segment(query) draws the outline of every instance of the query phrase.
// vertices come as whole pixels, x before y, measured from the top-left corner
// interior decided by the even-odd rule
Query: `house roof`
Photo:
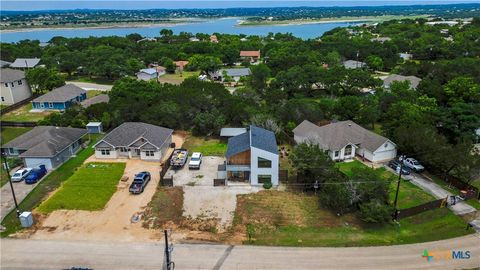
[[[148,69],[143,69],[139,70],[138,74],[139,73],[145,73],[151,75],[155,74],[156,72],[157,74],[157,70],[154,68],[146,68]]]
[[[232,77],[243,76],[247,76],[251,75],[251,70],[248,68],[235,68],[231,69],[224,69],[220,70],[220,74],[223,75],[223,72],[226,71],[227,75]]]
[[[378,37],[370,39],[370,41],[375,42],[379,42],[383,43],[384,42],[389,41],[392,39],[388,37]]]
[[[366,66],[366,63],[354,60],[348,60],[343,62],[343,66],[348,69],[352,69],[361,68]]]
[[[79,139],[87,133],[86,129],[73,128],[67,127],[41,126],[37,126],[30,131],[22,135],[2,146],[2,148],[14,148],[23,150],[27,150],[18,157],[51,157],[55,156],[71,144]]]
[[[244,133],[247,131],[246,128],[222,128],[220,132],[220,136],[223,137],[231,137],[239,135]]]
[[[102,139],[95,146],[101,142],[106,142],[106,143],[115,147],[125,147],[130,145],[135,142],[140,138],[144,138],[151,144],[158,148],[160,148],[171,135],[174,130],[166,128],[145,123],[139,122],[126,122],[115,128]]]
[[[12,64],[11,62],[7,62],[7,61],[0,60],[0,67],[2,67],[2,68],[6,66],[8,66]]]
[[[108,103],[109,101],[109,96],[106,94],[101,94],[96,96],[95,96],[85,100],[81,102],[81,105],[85,108],[86,108],[94,104],[103,103]]]
[[[182,68],[186,66],[189,62],[190,61],[179,60],[181,61],[176,61],[174,62],[176,66],[177,67]]]
[[[15,68],[32,68],[36,66],[40,61],[40,59],[38,58],[17,58],[10,66],[10,67]]]
[[[63,86],[62,86],[51,91],[33,100],[33,102],[65,102],[73,99],[82,94],[86,94],[86,90],[83,89],[73,84],[67,84]]]
[[[410,82],[410,86],[414,89],[416,89],[422,79],[419,78],[415,76],[406,76],[394,74],[387,77],[383,80],[383,85],[388,88],[389,88],[391,84],[395,81],[408,81]]]
[[[277,145],[275,135],[272,131],[265,130],[265,129],[250,125],[248,131],[239,135],[229,138],[227,147],[227,151],[225,155],[227,158],[237,154],[248,150],[253,147],[276,154],[278,153]]]
[[[25,78],[25,72],[20,70],[16,70],[8,68],[6,68],[0,70],[0,81],[3,82],[11,82],[21,80]]]
[[[381,145],[390,140],[364,128],[350,120],[333,123],[320,127],[306,120],[305,120],[293,130],[294,134],[308,139],[317,144],[323,149],[334,151],[340,150],[348,144],[358,144],[362,147],[372,152],[376,151]]]
[[[85,126],[88,127],[98,127],[102,125],[102,123],[100,122],[90,122]]]
[[[240,51],[240,57],[260,57],[261,53],[260,54],[260,50],[256,51]]]

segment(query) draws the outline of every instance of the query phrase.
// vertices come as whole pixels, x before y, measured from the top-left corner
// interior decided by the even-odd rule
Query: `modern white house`
[[[5,151],[7,155],[22,158],[25,167],[34,168],[44,164],[47,170],[56,168],[65,162],[80,150],[82,137],[87,134],[87,130],[83,129],[66,127],[44,126],[38,126],[2,146],[3,151]]]
[[[1,81],[0,90],[0,105],[12,105],[19,102],[29,98],[32,96],[32,92],[25,78],[25,72],[23,71],[6,68],[0,70],[0,83]]]
[[[125,122],[114,129],[98,142],[94,145],[96,158],[103,159],[130,158],[136,158],[149,161],[161,161],[167,152],[172,140],[172,136],[173,130],[171,129],[140,122]]]
[[[397,154],[396,145],[389,139],[379,135],[362,127],[350,120],[333,123],[320,127],[306,120],[305,120],[293,130],[294,135],[294,139],[297,144],[304,143],[317,145],[328,153],[332,160],[339,161],[353,159],[356,155],[366,159],[372,162],[380,162],[389,160],[395,158]]]
[[[223,175],[227,182],[245,182],[251,185],[262,185],[267,182],[271,182],[273,186],[279,185],[279,157],[275,135],[273,132],[251,125],[245,133],[229,138],[227,147],[226,158],[226,162],[224,166],[219,166],[219,170],[218,175]]]

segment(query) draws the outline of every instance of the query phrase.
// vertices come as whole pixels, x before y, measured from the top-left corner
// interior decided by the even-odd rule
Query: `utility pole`
[[[11,176],[10,175],[8,163],[6,157],[4,153],[2,153],[2,157],[4,162],[4,166],[7,174],[13,197],[16,210],[17,217],[20,217],[20,209],[19,211],[18,205],[15,194],[13,184],[11,180]]]
[[[403,156],[400,156],[400,160],[399,158],[400,164],[400,169],[398,173],[399,175],[397,183],[397,187],[395,196],[394,205],[394,220],[396,220],[398,216],[397,203],[399,191],[401,179],[403,168]]]
[[[174,262],[171,261],[171,253],[173,249],[173,246],[169,246],[168,241],[168,234],[167,230],[164,230],[165,246],[165,260],[166,262],[164,270],[172,270],[176,267],[175,266]]]

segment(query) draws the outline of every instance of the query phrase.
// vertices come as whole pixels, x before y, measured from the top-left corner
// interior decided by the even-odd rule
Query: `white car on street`
[[[200,169],[200,167],[202,160],[202,154],[198,152],[193,152],[189,164],[189,169]]]
[[[17,170],[10,179],[14,182],[19,182],[23,180],[32,170],[32,168],[22,168],[24,169]]]
[[[421,164],[420,162],[413,158],[405,158],[407,159],[403,160],[404,165],[413,170],[417,172],[420,172],[424,170],[424,168]]]

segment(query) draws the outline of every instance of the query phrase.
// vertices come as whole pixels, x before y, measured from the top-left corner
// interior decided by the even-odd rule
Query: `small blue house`
[[[37,98],[32,101],[32,109],[53,110],[65,110],[73,105],[81,102],[86,99],[86,91],[79,87],[72,84],[68,84],[61,87],[55,89]]]

